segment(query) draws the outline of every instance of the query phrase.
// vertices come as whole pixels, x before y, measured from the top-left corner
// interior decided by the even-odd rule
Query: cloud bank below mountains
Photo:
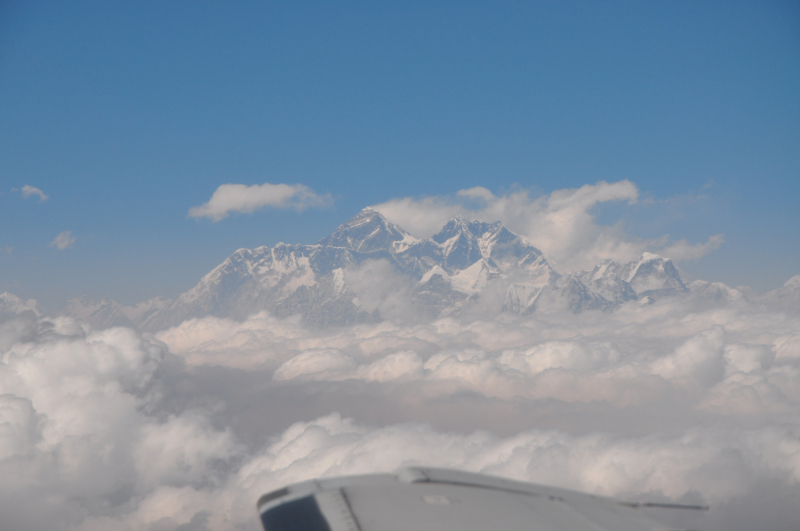
[[[329,205],[332,200],[330,195],[319,195],[307,186],[300,184],[293,185],[264,183],[260,185],[224,184],[217,188],[208,202],[200,206],[192,207],[189,211],[188,216],[194,218],[208,218],[214,221],[219,221],[225,218],[232,212],[251,213],[259,209],[268,207],[273,208],[293,209],[299,211]]]
[[[632,182],[625,180],[614,183],[600,182],[575,189],[562,189],[532,200],[527,190],[514,190],[499,197],[481,186],[459,191],[453,196],[443,196],[395,199],[372,207],[417,237],[430,237],[454,216],[489,222],[500,221],[512,231],[525,237],[544,253],[555,268],[561,271],[586,270],[608,258],[623,263],[633,261],[644,252],[654,252],[678,261],[698,258],[719,247],[724,240],[723,235],[713,235],[704,243],[690,244],[684,240],[672,243],[668,238],[646,239],[630,237],[620,223],[608,226],[598,225],[591,209],[602,203],[622,201],[632,204],[638,201],[639,191]]]
[[[312,477],[390,471],[401,465],[419,464],[461,468],[637,500],[712,504],[709,514],[689,515],[691,527],[705,529],[796,528],[800,478],[800,317],[738,300],[722,304],[697,296],[664,298],[644,307],[632,302],[611,313],[445,318],[415,325],[397,321],[313,331],[293,319],[277,319],[262,312],[241,322],[211,317],[190,320],[151,337],[124,327],[95,331],[70,318],[39,319],[30,312],[0,323],[0,511],[4,523],[15,529],[145,530],[208,529],[259,529],[253,503],[265,491]]]

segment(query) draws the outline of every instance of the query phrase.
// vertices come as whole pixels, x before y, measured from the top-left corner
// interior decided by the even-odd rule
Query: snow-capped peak
[[[367,207],[345,223],[341,225],[329,236],[321,240],[318,244],[326,246],[341,247],[360,252],[371,252],[380,250],[397,252],[398,247],[402,248],[413,243],[416,239],[397,225],[388,220],[376,210]]]
[[[688,292],[688,289],[682,281],[679,274],[670,259],[666,259],[656,254],[645,252],[638,262],[632,262],[623,268],[623,272],[628,272],[624,279],[630,284],[639,297],[653,292],[663,294],[682,292]]]

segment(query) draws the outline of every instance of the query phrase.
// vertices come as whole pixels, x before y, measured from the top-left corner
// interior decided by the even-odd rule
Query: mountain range
[[[647,252],[631,263],[603,262],[590,270],[559,275],[541,252],[525,238],[510,231],[501,222],[489,223],[455,217],[431,238],[417,239],[372,208],[366,208],[315,245],[293,245],[280,243],[270,248],[240,249],[203,277],[194,287],[173,300],[156,298],[128,307],[107,298],[96,302],[86,298],[73,299],[62,312],[99,328],[122,325],[153,331],[175,326],[186,319],[213,316],[242,319],[263,309],[278,317],[298,316],[308,325],[317,327],[336,326],[379,321],[383,318],[377,306],[363,302],[374,292],[386,291],[381,278],[363,280],[358,275],[361,267],[381,260],[403,284],[403,289],[420,319],[460,313],[491,298],[498,310],[518,314],[558,310],[576,313],[593,310],[609,311],[632,300],[645,305],[661,297],[697,292],[709,299],[730,301],[742,297],[740,292],[723,284],[698,281],[686,285],[671,260]],[[764,300],[776,299],[780,304],[796,306],[800,293],[800,277],[795,277],[779,290],[766,295]],[[10,294],[0,295],[0,313],[29,309],[37,312],[34,301],[24,302]]]
[[[503,310],[520,314],[556,308],[578,312],[589,310],[609,310],[629,300],[670,295],[689,291],[671,261],[651,254],[645,254],[639,261],[626,264],[607,262],[590,271],[562,276],[551,267],[541,251],[524,238],[510,231],[501,222],[489,223],[453,218],[432,238],[417,239],[373,209],[367,208],[315,245],[292,245],[280,243],[271,248],[240,249],[202,278],[198,284],[174,300],[155,299],[132,307],[124,307],[110,300],[93,303],[83,300],[72,301],[65,313],[99,325],[132,324],[146,330],[157,330],[176,325],[187,319],[210,315],[240,319],[264,309],[281,318],[299,314],[308,325],[320,327],[379,321],[382,317],[378,311],[364,308],[356,292],[347,282],[347,273],[370,261],[381,260],[388,262],[396,274],[409,281],[411,298],[420,312],[430,317],[457,312],[489,291],[504,293]]]

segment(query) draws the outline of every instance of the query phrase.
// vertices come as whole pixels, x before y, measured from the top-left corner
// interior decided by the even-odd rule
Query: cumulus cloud
[[[189,321],[157,335],[171,350],[197,366],[219,365],[256,370],[284,391],[289,386],[307,401],[323,392],[316,411],[363,411],[352,403],[369,403],[384,410],[379,426],[360,424],[335,414],[293,425],[273,446],[254,456],[236,478],[253,490],[243,498],[288,482],[323,475],[385,471],[401,465],[418,464],[456,467],[627,498],[712,504],[712,512],[693,527],[708,529],[741,529],[771,521],[773,528],[790,529],[798,524],[793,501],[800,492],[800,350],[800,317],[774,312],[742,299],[719,301],[696,295],[661,299],[647,306],[632,302],[611,313],[557,314],[484,318],[445,317],[422,323],[394,321],[329,330],[305,330],[297,320],[278,320],[262,312],[241,323],[211,318]],[[776,510],[760,510],[773,496]],[[397,423],[403,419],[423,420],[429,424]],[[738,511],[747,504],[750,516],[743,519]]]
[[[759,524],[775,529],[797,527],[796,501],[800,488],[800,316],[774,312],[743,300],[721,303],[689,297],[664,298],[643,307],[633,302],[612,313],[442,318],[420,322],[398,320],[333,329],[310,330],[295,319],[278,319],[262,312],[241,322],[213,317],[193,319],[151,337],[123,327],[97,331],[70,318],[40,319],[30,312],[0,324],[0,513],[11,528],[92,530],[259,529],[253,503],[264,492],[313,477],[390,471],[405,464],[454,467],[636,500],[710,503],[713,510],[689,528],[744,530]],[[380,266],[355,275],[380,274]],[[371,302],[386,305],[386,293]]]
[[[44,202],[50,197],[44,193],[41,189],[28,185],[24,185],[21,190],[22,198],[26,199],[34,195],[39,197],[39,202]]]
[[[240,323],[212,318],[190,321],[156,335],[176,353],[195,365],[216,365],[272,371],[274,381],[333,381],[395,382],[403,403],[470,392],[501,401],[552,400],[577,404],[601,401],[612,409],[634,406],[672,407],[717,410],[733,415],[786,411],[796,406],[793,383],[800,355],[792,337],[800,321],[760,311],[756,306],[709,307],[693,299],[665,299],[643,307],[633,302],[613,314],[547,315],[470,320],[446,317],[421,324],[382,323],[328,331],[305,331],[296,321],[281,321],[262,313]],[[713,405],[737,393],[741,408],[727,410]],[[770,315],[778,319],[768,334],[763,327]]]
[[[167,354],[163,346],[122,327],[93,333],[71,320],[40,321],[29,314],[0,324],[0,335],[4,340],[0,376],[0,478],[0,512],[4,527],[19,529],[55,529],[80,528],[91,515],[107,512],[105,508],[140,500],[159,488],[196,488],[219,480],[219,467],[241,451],[229,430],[215,430],[201,412],[185,411],[175,414],[152,415],[160,394],[154,386]]]
[[[511,230],[526,237],[537,247],[541,249],[557,269],[566,271],[588,269],[606,259],[627,262],[636,259],[645,251],[657,252],[676,261],[698,258],[718,247],[724,241],[722,235],[714,235],[704,244],[690,244],[686,241],[670,242],[668,238],[648,239],[635,238],[627,234],[619,223],[606,226],[597,223],[593,210],[598,204],[621,201],[631,204],[638,202],[639,191],[632,182],[625,180],[614,183],[600,182],[575,189],[563,189],[533,199],[527,190],[516,189],[499,197],[481,186],[459,191],[454,196],[443,196],[395,199],[372,207],[419,238],[435,234],[451,218],[456,215],[489,222],[501,221]]]
[[[200,218],[205,217],[215,221],[223,220],[232,212],[250,213],[258,209],[267,207],[276,208],[289,208],[301,211],[309,208],[325,206],[331,203],[331,197],[327,195],[319,195],[307,186],[300,184],[293,185],[264,183],[260,185],[226,184],[220,185],[206,204],[190,208],[188,216],[194,218]]]
[[[47,246],[54,247],[59,250],[64,250],[68,248],[72,247],[76,240],[72,235],[72,231],[63,231],[57,235],[53,241]]]

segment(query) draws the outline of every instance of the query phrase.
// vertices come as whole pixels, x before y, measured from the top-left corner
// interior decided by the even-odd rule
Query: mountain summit
[[[404,250],[408,245],[418,240],[397,225],[389,221],[378,212],[369,207],[364,209],[351,219],[337,228],[332,234],[320,240],[319,245],[345,248],[353,251],[362,252],[384,251],[397,252]]]
[[[628,264],[605,262],[591,270],[562,276],[552,268],[541,251],[524,238],[510,231],[500,222],[489,223],[456,217],[447,222],[441,230],[430,238],[417,239],[374,209],[366,208],[314,245],[292,245],[280,243],[271,248],[240,249],[202,278],[198,284],[175,300],[141,304],[135,309],[126,309],[109,300],[97,304],[96,313],[88,300],[74,301],[65,313],[73,313],[90,322],[94,320],[101,326],[117,322],[123,316],[145,330],[157,330],[176,325],[187,319],[210,315],[241,320],[258,311],[267,311],[279,317],[298,315],[310,326],[338,326],[381,320],[380,310],[363,305],[360,295],[386,291],[383,286],[358,283],[357,290],[348,283],[348,275],[373,261],[384,261],[404,283],[403,292],[419,316],[434,318],[439,315],[456,313],[481,302],[486,294],[505,294],[502,309],[507,312],[525,314],[537,311],[563,310],[575,312],[590,310],[608,310],[637,298],[651,298],[687,292],[687,288],[670,260],[648,253]]]

